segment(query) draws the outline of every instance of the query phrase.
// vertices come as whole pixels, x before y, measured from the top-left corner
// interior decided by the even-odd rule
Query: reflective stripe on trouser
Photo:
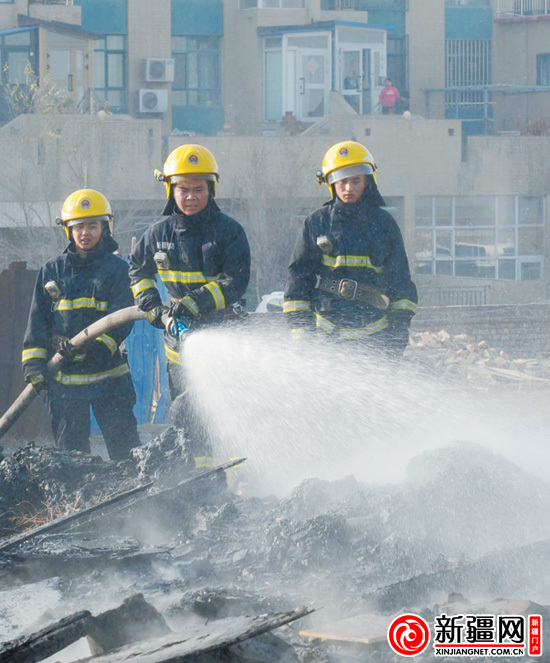
[[[329,334],[332,334],[343,340],[349,340],[365,338],[377,333],[387,328],[389,323],[387,317],[383,316],[378,320],[362,327],[354,328],[349,328],[339,327],[333,322],[317,313],[315,315],[317,328]]]

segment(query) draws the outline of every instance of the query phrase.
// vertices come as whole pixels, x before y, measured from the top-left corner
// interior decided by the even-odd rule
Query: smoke
[[[351,347],[319,339],[307,342],[292,341],[286,331],[275,328],[214,329],[193,333],[184,346],[184,365],[191,394],[208,427],[220,458],[247,456],[247,479],[259,494],[271,492],[281,495],[304,479],[314,477],[331,480],[350,474],[361,480],[379,483],[400,481],[403,477],[408,460],[426,450],[438,448],[456,440],[475,442],[503,454],[527,469],[540,473],[543,433],[549,417],[525,395],[503,391],[479,393],[459,378],[432,371],[409,360],[392,361],[368,348]]]

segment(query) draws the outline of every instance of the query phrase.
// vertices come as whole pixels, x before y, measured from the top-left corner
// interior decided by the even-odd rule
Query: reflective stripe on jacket
[[[385,210],[364,200],[351,206],[332,200],[306,218],[296,241],[289,267],[285,293],[284,311],[293,326],[302,327],[304,322],[330,334],[335,333],[347,338],[360,338],[382,331],[398,317],[408,323],[417,310],[417,292],[411,277],[401,233],[393,217]],[[381,311],[362,302],[345,300],[338,296],[315,288],[318,275],[338,280],[349,279],[377,288],[390,299],[388,311]],[[321,240],[321,245],[330,249],[323,252],[316,241],[321,237],[328,237],[329,243]]]
[[[244,230],[238,222],[220,211],[212,201],[201,213],[189,217],[175,213],[150,227],[138,242],[130,258],[130,277],[136,305],[146,311],[162,303],[155,279],[157,273],[171,297],[178,300],[189,294],[188,306],[199,319],[199,324],[206,324],[217,319],[229,307],[243,296],[248,286],[250,275],[250,247]],[[165,340],[169,347],[168,360],[178,363],[179,357],[171,339],[165,334]],[[155,254],[162,254],[163,260],[162,266],[155,262]]]
[[[71,243],[62,255],[46,263],[39,271],[36,282],[22,352],[23,372],[27,378],[43,367],[44,361],[52,357],[56,350],[56,338],[71,338],[91,324],[111,313],[134,304],[130,288],[127,263],[104,248],[104,237],[96,248],[85,260],[75,252]],[[90,399],[119,392],[129,386],[129,368],[125,356],[120,347],[132,328],[132,323],[110,330],[99,337],[96,342],[103,343],[111,354],[100,360],[86,356],[85,349],[70,363],[65,364],[50,382],[53,393],[66,393],[72,398]],[[44,288],[49,281],[55,281],[61,291],[61,297],[54,302]],[[113,239],[108,237],[108,248],[117,247]]]

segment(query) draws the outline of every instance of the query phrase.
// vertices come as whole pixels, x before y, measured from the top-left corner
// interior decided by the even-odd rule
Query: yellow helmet
[[[322,170],[317,172],[317,177],[319,184],[325,184],[332,190],[332,185],[336,182],[345,178],[363,174],[372,175],[375,182],[377,182],[375,172],[377,168],[372,155],[367,148],[355,141],[344,141],[336,144],[329,148],[325,154],[323,161]]]
[[[74,226],[89,220],[99,220],[107,222],[111,233],[113,229],[113,222],[114,218],[110,204],[103,194],[93,189],[81,189],[74,192],[67,197],[63,204],[61,218],[57,220],[62,224],[68,239],[70,239],[70,227]]]
[[[159,170],[155,170],[155,176],[157,180],[164,182],[168,199],[170,196],[171,185],[179,181],[184,177],[195,177],[214,182],[214,193],[216,184],[219,179],[218,165],[212,153],[205,147],[195,144],[186,144],[180,146],[171,152],[167,158],[164,165],[163,174]]]

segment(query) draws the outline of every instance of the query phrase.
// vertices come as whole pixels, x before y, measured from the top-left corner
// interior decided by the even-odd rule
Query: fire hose
[[[77,348],[81,346],[114,328],[138,320],[145,319],[145,313],[134,306],[116,311],[100,319],[87,327],[70,339],[71,344]],[[38,395],[34,388],[29,383],[15,401],[0,419],[0,439],[4,436]],[[48,375],[55,374],[64,360],[63,356],[58,352],[48,361],[47,370]]]

